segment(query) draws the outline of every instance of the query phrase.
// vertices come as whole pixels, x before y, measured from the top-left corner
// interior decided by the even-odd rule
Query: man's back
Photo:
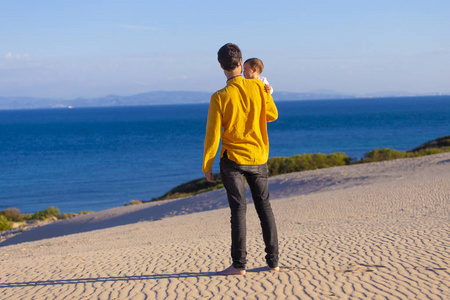
[[[241,76],[237,76],[227,81],[227,86],[212,95],[210,105],[205,143],[205,158],[204,162],[209,162],[211,157],[214,158],[218,145],[211,145],[209,141],[217,140],[217,134],[222,135],[222,148],[220,158],[226,150],[229,158],[239,164],[250,165],[259,165],[267,162],[269,151],[269,144],[266,123],[277,119],[278,113],[276,107],[270,94],[265,91],[264,86],[261,81],[254,79],[245,79]],[[207,168],[208,164],[203,166]]]

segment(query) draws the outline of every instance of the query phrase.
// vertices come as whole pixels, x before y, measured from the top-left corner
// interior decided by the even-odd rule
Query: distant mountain
[[[382,98],[385,97],[407,97],[422,96],[418,94],[417,94],[400,91],[389,91],[387,92],[381,92],[365,94],[364,97]]]
[[[42,98],[20,97],[0,97],[0,110],[23,109],[54,108],[93,107],[126,106],[165,105],[178,104],[209,103],[212,92],[171,91],[153,91],[129,96],[107,95],[109,96],[94,98],[79,98],[71,100],[63,100]],[[320,90],[304,93],[282,92],[273,92],[274,101],[310,100],[327,99],[375,98],[386,97],[431,96],[429,95],[420,95],[403,92],[392,92],[368,94],[362,95],[341,93],[329,90]]]
[[[154,105],[186,104],[199,103],[205,103],[209,101],[211,93],[203,92],[177,91],[157,91],[153,92],[142,93],[130,96],[124,96],[110,95],[105,97],[86,99],[80,98],[66,102],[71,106],[76,107],[95,107],[114,106],[131,106]]]
[[[275,100],[314,100],[337,99],[341,99],[364,98],[375,98],[398,97],[405,97],[428,96],[438,96],[443,94],[418,94],[400,91],[386,92],[371,93],[365,94],[360,94],[342,93],[331,90],[315,90],[305,93],[278,92],[274,92],[273,96]]]

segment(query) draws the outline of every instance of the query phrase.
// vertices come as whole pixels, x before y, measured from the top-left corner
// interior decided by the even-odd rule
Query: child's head
[[[257,58],[251,58],[246,60],[243,67],[244,67],[244,77],[248,79],[253,79],[258,78],[261,73],[263,72],[264,66],[261,60]]]

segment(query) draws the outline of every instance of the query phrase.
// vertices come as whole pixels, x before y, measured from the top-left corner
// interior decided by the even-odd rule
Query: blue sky
[[[394,0],[274,1],[181,1],[176,0],[154,1],[105,1],[8,0],[0,2],[0,96],[26,96],[71,99],[78,97],[94,97],[112,94],[126,95],[159,90],[171,91],[178,90],[214,92],[225,85],[225,78],[216,60],[216,52],[224,43],[231,42],[240,45],[244,58],[257,57],[262,59],[265,65],[264,74],[276,91],[305,92],[325,89],[346,93],[370,93],[388,91],[403,91],[415,93],[450,93],[450,1],[419,0],[398,1]]]

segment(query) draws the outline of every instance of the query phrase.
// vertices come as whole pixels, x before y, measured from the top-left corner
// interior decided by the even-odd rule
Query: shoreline
[[[11,244],[0,243],[0,295],[4,298],[12,297],[23,299],[52,297],[58,299],[77,299],[85,297],[100,299],[145,299],[183,298],[187,299],[232,297],[245,298],[288,298],[293,297],[321,299],[364,299],[371,298],[408,299],[450,297],[450,234],[450,152],[427,156],[315,170],[276,176],[269,179],[272,202],[280,234],[280,263],[282,271],[274,273],[264,271],[264,254],[257,216],[251,204],[248,210],[248,267],[246,276],[215,276],[214,272],[229,265],[229,213],[225,193],[220,190],[186,198],[115,208],[54,223],[25,232],[9,240]]]
[[[407,151],[399,151],[394,149],[384,148],[377,148],[372,151],[365,153],[363,157],[355,160],[342,152],[334,152],[329,154],[317,153],[310,153],[298,154],[286,157],[270,157],[268,162],[269,170],[269,177],[296,172],[327,168],[345,165],[353,165],[397,159],[418,157],[423,156],[441,153],[450,152],[450,136],[446,135],[427,142]],[[152,198],[151,200],[131,200],[123,205],[125,206],[146,203],[155,201],[175,199],[196,195],[217,189],[216,186],[223,187],[218,173],[215,175],[217,183],[213,184],[209,183],[202,177],[181,184],[173,188],[161,196]],[[63,213],[59,215],[51,215],[59,220],[73,217],[78,215],[93,212],[91,211],[81,211],[78,213]],[[292,170],[285,172],[279,173],[280,166],[285,168],[294,166]],[[4,232],[0,231],[0,242],[3,240]],[[59,212],[59,208],[49,206],[46,210],[53,208]],[[45,210],[34,213],[44,213]],[[23,216],[34,214],[22,214]],[[302,164],[299,160],[305,161]],[[26,227],[30,228],[29,223]],[[43,221],[49,221],[47,218]],[[186,186],[188,190],[186,193]]]

